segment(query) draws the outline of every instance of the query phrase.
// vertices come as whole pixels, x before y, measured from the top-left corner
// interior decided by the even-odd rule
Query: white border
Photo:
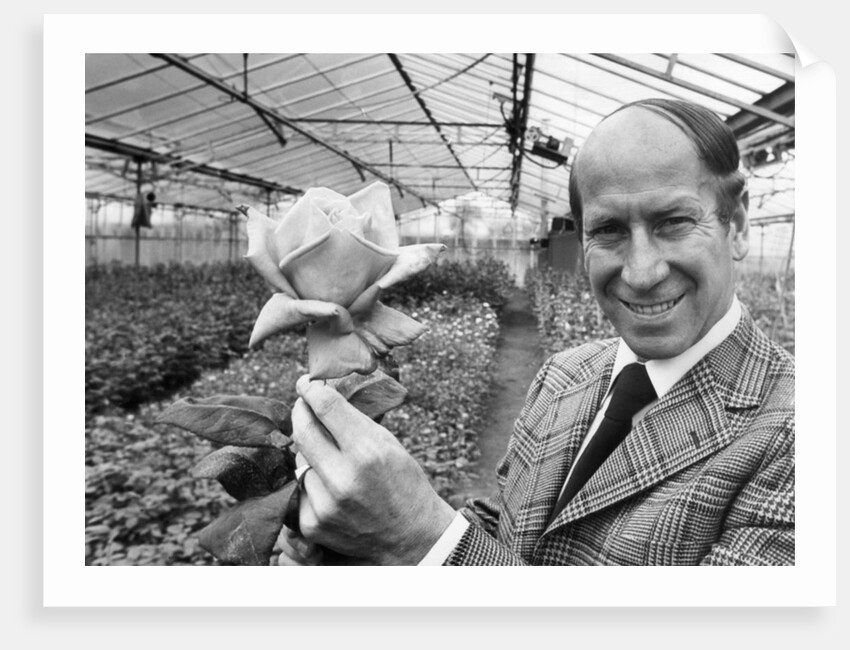
[[[252,568],[176,567],[127,567],[89,568],[83,566],[82,381],[84,326],[83,249],[75,205],[82,205],[84,173],[81,157],[84,123],[84,52],[210,51],[253,52],[294,51],[361,52],[371,51],[428,52],[470,51],[751,52],[785,51],[787,41],[780,27],[759,16],[539,15],[218,15],[49,15],[45,17],[44,66],[44,278],[64,278],[44,286],[44,604],[50,606],[383,606],[693,606],[753,606],[830,605],[835,603],[835,376],[834,249],[818,248],[835,230],[835,79],[824,63],[801,72],[797,80],[797,199],[802,215],[817,215],[817,233],[810,217],[797,222],[797,298],[798,418],[802,435],[798,443],[798,511],[797,566],[743,569],[550,567],[544,568],[310,568],[286,575]]]

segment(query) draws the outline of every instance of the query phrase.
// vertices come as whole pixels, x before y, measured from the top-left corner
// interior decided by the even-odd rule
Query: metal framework
[[[794,148],[794,59],[785,55],[591,54],[217,54],[91,54],[86,57],[86,113],[87,191],[109,196],[132,196],[139,182],[122,161],[153,161],[158,173],[145,175],[163,201],[228,210],[232,201],[269,201],[271,196],[295,195],[310,186],[323,185],[348,194],[377,179],[391,186],[395,208],[400,213],[426,205],[439,206],[446,200],[470,192],[483,192],[520,212],[568,215],[567,188],[573,148],[565,165],[553,165],[532,155],[525,137],[531,126],[553,139],[579,147],[599,120],[623,103],[651,96],[676,97],[700,102],[728,121],[749,161],[786,160]],[[793,182],[765,191],[754,219],[793,212]],[[224,193],[209,180],[229,183]]]

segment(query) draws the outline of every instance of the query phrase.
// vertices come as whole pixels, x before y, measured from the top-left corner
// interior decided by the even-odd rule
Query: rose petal
[[[390,189],[385,183],[376,182],[348,197],[351,204],[359,213],[368,216],[368,221],[363,231],[364,238],[384,248],[397,249],[399,244],[397,227],[393,210]]]
[[[342,216],[337,220],[333,222],[336,227],[362,237],[364,236],[364,229],[368,223],[368,219],[362,215],[359,215],[349,210],[349,213]]]
[[[248,218],[246,226],[249,241],[248,250],[245,257],[259,273],[266,280],[276,289],[295,296],[295,291],[282,273],[278,267],[279,259],[274,240],[274,231],[278,224],[252,207],[246,205],[242,205],[236,208]]]
[[[323,238],[313,243],[303,246],[286,257],[280,264],[281,270],[300,297],[335,303],[347,307],[370,286],[394,265],[396,258],[393,252],[380,250],[368,245],[351,233],[334,228]]]
[[[391,347],[386,344],[374,333],[360,326],[356,331],[357,335],[367,344],[372,351],[374,356],[380,358],[385,356],[391,351]]]
[[[327,320],[330,334],[337,336],[351,333],[356,329],[350,312],[343,307],[337,305],[337,313],[332,317]]]
[[[312,320],[332,318],[339,315],[340,307],[331,303],[312,300],[299,300],[282,293],[278,293],[271,297],[266,303],[260,312],[254,326],[249,343],[249,347],[254,347],[270,336],[308,322]]]
[[[378,301],[371,311],[363,316],[355,318],[356,331],[366,338],[372,343],[372,339],[369,334],[375,337],[387,347],[392,347],[409,344],[428,330],[427,326],[404,314],[383,304]],[[378,352],[383,352],[382,348],[373,345]]]
[[[375,305],[380,297],[381,289],[377,284],[374,284],[365,291],[358,297],[357,297],[348,310],[352,315],[358,315],[370,311]]]
[[[422,271],[434,262],[442,251],[447,247],[442,244],[418,244],[398,248],[398,257],[395,263],[377,283],[381,288],[385,289],[406,279]]]
[[[343,196],[326,188],[309,188],[299,199],[286,214],[275,229],[274,240],[278,256],[276,260],[279,264],[282,259],[303,245],[309,243],[328,232],[331,228],[331,224],[327,216],[327,211],[322,211],[321,206],[337,198],[344,198]]]
[[[333,334],[329,323],[325,321],[312,324],[307,329],[307,336],[309,363],[309,374],[314,379],[329,379],[342,377],[353,372],[364,374],[372,373],[379,366],[368,345],[354,332],[342,335]]]

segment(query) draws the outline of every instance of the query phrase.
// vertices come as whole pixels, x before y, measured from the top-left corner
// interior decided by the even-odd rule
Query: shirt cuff
[[[418,566],[436,566],[443,565],[460,540],[470,524],[468,520],[459,512],[458,512],[449,526],[424,558],[419,562]]]

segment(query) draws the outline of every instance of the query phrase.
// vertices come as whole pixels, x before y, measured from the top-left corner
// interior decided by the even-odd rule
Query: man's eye
[[[592,234],[594,236],[610,236],[619,234],[621,230],[618,226],[611,224],[607,224],[593,229]]]
[[[693,223],[693,218],[682,216],[667,217],[661,222],[660,227],[663,229],[673,230],[674,229],[680,229]]]

